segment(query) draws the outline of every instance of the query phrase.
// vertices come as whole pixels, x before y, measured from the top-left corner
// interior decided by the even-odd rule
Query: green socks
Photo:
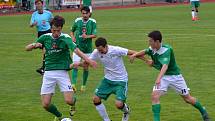
[[[153,106],[152,104],[152,109],[154,116],[153,114],[154,118],[154,121],[160,121],[160,111],[161,107],[160,104],[154,104]]]
[[[72,70],[72,85],[76,85],[77,81],[78,71],[78,69],[74,68]]]
[[[83,72],[83,78],[82,85],[85,86],[86,86],[87,81],[89,73],[88,69],[87,72],[85,69]]]
[[[202,108],[202,106],[198,100],[197,100],[195,104],[193,106],[199,110],[202,115],[203,115],[207,112],[206,111],[204,108],[203,106]]]
[[[63,115],[58,111],[56,106],[52,104],[50,104],[47,110],[49,112],[53,114],[57,117],[61,117]]]

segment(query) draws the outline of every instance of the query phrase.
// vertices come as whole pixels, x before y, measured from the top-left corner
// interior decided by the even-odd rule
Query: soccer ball
[[[72,119],[68,118],[64,118],[60,121],[72,121]]]

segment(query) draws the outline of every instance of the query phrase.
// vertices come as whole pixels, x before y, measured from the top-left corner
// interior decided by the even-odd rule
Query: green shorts
[[[127,95],[127,82],[121,81],[112,81],[105,78],[102,80],[101,81],[98,87],[95,91],[95,95],[101,98],[102,99],[107,100],[108,98],[111,94],[115,94],[116,95],[116,99],[121,101],[124,102],[126,101]]]
[[[198,8],[200,6],[200,2],[198,1],[191,1],[191,7]]]

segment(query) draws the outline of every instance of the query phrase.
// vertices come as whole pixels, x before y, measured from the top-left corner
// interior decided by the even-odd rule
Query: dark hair
[[[98,47],[100,46],[105,47],[107,44],[107,42],[105,38],[101,37],[100,37],[98,38],[97,38],[95,42],[95,46]]]
[[[88,6],[83,6],[81,9],[81,13],[83,10],[86,11],[88,14],[90,12],[90,8]]]
[[[156,30],[151,32],[148,34],[149,35],[147,36],[151,38],[155,41],[159,40],[159,42],[162,42],[162,35],[160,31]]]
[[[57,15],[51,20],[50,24],[52,28],[52,24],[53,25],[56,27],[63,27],[63,26],[65,23],[65,19],[62,17],[58,15]]]
[[[41,2],[43,5],[43,0],[35,0],[35,4],[38,4],[36,3]]]

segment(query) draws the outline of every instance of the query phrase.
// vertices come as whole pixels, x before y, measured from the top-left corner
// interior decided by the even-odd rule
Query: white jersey
[[[128,75],[125,67],[124,64],[122,56],[126,56],[129,50],[121,47],[116,46],[112,46],[108,45],[108,52],[106,54],[102,54],[96,49],[95,48],[93,52],[90,56],[91,59],[97,61],[97,60],[101,62],[104,66],[104,72],[105,76],[104,77],[112,81],[126,81],[126,83],[128,79]]]

